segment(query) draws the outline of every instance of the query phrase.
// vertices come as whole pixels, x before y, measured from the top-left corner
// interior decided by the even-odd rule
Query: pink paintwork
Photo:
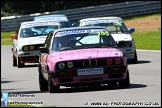
[[[63,61],[77,60],[88,59],[89,57],[92,58],[98,58],[113,57],[122,57],[123,55],[123,54],[119,49],[113,48],[88,48],[89,49],[84,49],[68,50],[58,52],[54,52],[49,55],[47,59],[48,64],[50,71],[54,71],[54,68],[52,67],[55,67],[56,62]]]

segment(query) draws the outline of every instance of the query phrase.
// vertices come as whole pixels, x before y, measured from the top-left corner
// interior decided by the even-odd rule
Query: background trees
[[[116,3],[121,2],[126,2],[124,1],[1,1],[1,17],[8,16],[19,15],[23,15],[37,13],[49,12],[62,10],[78,8],[90,6],[94,6],[108,4]]]

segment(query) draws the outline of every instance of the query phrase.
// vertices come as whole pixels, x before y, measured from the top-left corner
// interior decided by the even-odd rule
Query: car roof
[[[52,31],[56,33],[57,32],[71,30],[84,29],[107,29],[105,27],[97,26],[81,26],[77,27],[74,27],[62,28],[54,30]]]
[[[69,21],[68,17],[66,15],[62,14],[56,14],[52,15],[46,15],[38,16],[34,17],[34,21],[45,20],[55,20],[58,21],[56,20],[63,21]],[[60,19],[55,19],[58,18]],[[63,19],[62,20],[62,18],[63,18]]]
[[[21,24],[25,24],[32,23],[45,22],[58,22],[60,25],[60,22],[58,21],[46,20],[47,21],[40,20],[42,21],[29,21],[21,22]]]
[[[59,17],[57,16],[62,17],[68,17],[66,15],[62,14],[55,14],[53,15],[43,15],[34,17],[34,18],[41,17]]]
[[[107,19],[116,19],[123,20],[119,17],[95,17],[93,18],[86,18],[78,20],[80,21],[80,22],[92,20],[96,20]]]

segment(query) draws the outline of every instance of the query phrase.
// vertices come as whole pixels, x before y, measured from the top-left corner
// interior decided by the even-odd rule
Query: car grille
[[[105,66],[106,64],[106,59],[91,59],[89,60],[83,60],[73,61],[74,63],[74,67],[78,68],[87,67],[100,66]]]
[[[117,44],[119,48],[128,47],[132,47],[132,45],[131,41],[119,41]]]
[[[43,46],[43,44],[36,44],[38,45],[34,45],[35,49],[35,50],[39,50],[39,47]]]
[[[103,66],[107,66],[106,62],[106,58],[97,58],[99,59],[95,59],[81,60],[77,60],[71,61],[74,63],[74,67],[72,68],[81,68],[90,67]],[[58,64],[57,66],[56,64],[56,69],[59,70]],[[68,69],[67,65],[66,64],[64,70],[65,69]],[[123,62],[122,60],[120,65],[124,63]],[[117,65],[113,62],[112,66],[113,65]],[[63,63],[67,64],[67,62],[65,62]],[[113,58],[113,61],[114,61],[115,58]]]
[[[77,68],[83,67],[87,67],[100,66],[107,66],[106,62],[106,58],[102,58],[98,59],[93,59],[87,60],[75,61],[74,64]],[[114,65],[113,63],[112,65]],[[78,64],[79,64],[79,65],[78,66]]]

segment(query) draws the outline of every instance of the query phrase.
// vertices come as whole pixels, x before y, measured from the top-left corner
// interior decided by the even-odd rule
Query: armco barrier
[[[124,18],[124,17],[128,17],[142,15],[156,13],[161,13],[161,1],[128,1],[130,2],[126,2],[111,4],[97,6],[93,6],[81,8],[71,9],[60,11],[49,12],[32,14],[28,15],[16,16],[5,17],[1,17],[1,31],[11,31],[15,30],[19,23],[27,21],[31,21],[33,20],[35,16],[46,15],[59,14],[63,14],[67,15],[69,19],[73,22],[77,22],[79,19],[86,18],[94,17],[111,16],[116,16]]]

